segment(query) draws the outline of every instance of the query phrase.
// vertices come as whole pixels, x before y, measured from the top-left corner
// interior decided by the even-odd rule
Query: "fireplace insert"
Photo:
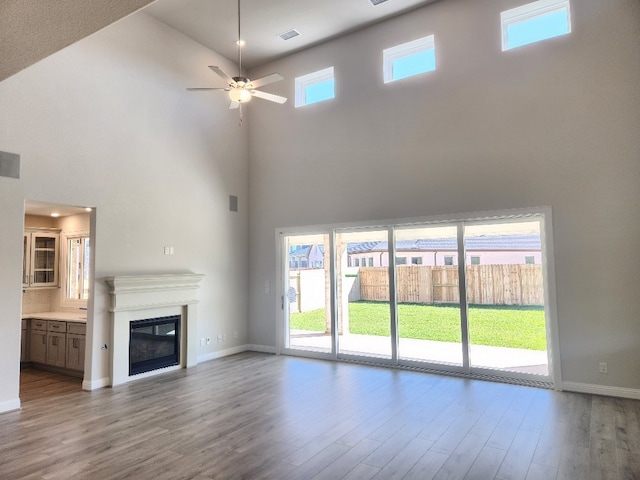
[[[180,359],[180,315],[169,316],[135,321],[130,321],[129,366],[129,375],[134,375],[174,365],[179,365]]]

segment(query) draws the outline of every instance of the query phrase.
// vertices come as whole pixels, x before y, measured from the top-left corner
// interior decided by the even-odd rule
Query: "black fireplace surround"
[[[161,317],[130,322],[129,363],[129,376],[134,375],[170,366],[179,365],[180,359],[180,315]]]

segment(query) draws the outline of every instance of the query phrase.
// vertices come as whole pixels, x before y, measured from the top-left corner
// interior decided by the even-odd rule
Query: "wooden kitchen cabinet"
[[[28,337],[27,320],[21,319],[21,351],[20,362],[23,363],[28,361]]]
[[[30,354],[28,358],[32,363],[65,369],[72,376],[84,371],[84,365],[86,342],[86,324],[82,322],[51,320],[31,319],[30,338]]]
[[[59,230],[46,230],[46,231],[34,229],[25,231],[24,235],[23,252],[23,277],[22,282],[23,288],[46,287],[54,287],[58,286]]]
[[[66,333],[47,332],[47,341],[46,364],[48,365],[65,368],[66,363]]]
[[[42,320],[31,320],[30,338],[29,347],[29,361],[36,363],[46,363],[47,351],[47,340],[46,321]]]
[[[74,323],[71,322],[67,324],[66,368],[79,371],[84,371],[84,364],[86,341],[86,324]]]
[[[66,322],[49,320],[47,323],[47,345],[46,364],[64,368],[66,364],[66,336],[67,326]]]

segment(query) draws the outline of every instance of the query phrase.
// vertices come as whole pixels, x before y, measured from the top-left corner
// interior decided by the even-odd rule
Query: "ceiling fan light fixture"
[[[249,90],[242,88],[236,88],[229,91],[229,98],[233,101],[241,103],[245,103],[249,101],[252,96]]]

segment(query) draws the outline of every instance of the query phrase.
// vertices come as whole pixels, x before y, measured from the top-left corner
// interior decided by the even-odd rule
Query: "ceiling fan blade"
[[[279,81],[285,79],[280,74],[276,73],[271,74],[258,79],[250,81],[251,88],[257,88]]]
[[[237,109],[240,107],[240,102],[235,101],[231,101],[229,107],[230,110]]]
[[[217,90],[229,90],[226,88],[219,88],[201,87],[190,87],[192,88],[187,88],[188,91],[198,91]]]
[[[250,90],[251,94],[256,97],[274,102],[281,104],[286,103],[287,99],[288,98],[277,95],[269,93],[256,90]]]
[[[230,85],[235,85],[236,82],[226,73],[219,67],[217,66],[209,66],[210,69],[217,74],[222,78]]]

